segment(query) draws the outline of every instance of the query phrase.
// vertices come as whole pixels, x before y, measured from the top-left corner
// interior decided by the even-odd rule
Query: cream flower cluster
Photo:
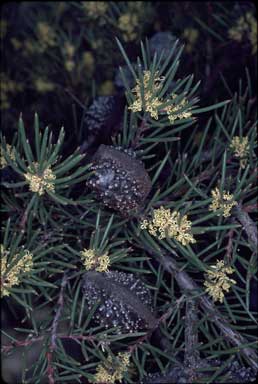
[[[244,36],[246,36],[250,43],[252,47],[252,54],[256,54],[257,50],[257,21],[253,14],[249,12],[248,12],[243,16],[242,16],[237,20],[236,25],[229,29],[228,34],[230,38],[238,42],[241,42],[244,38]]]
[[[135,40],[136,39],[138,34],[137,31],[139,24],[139,19],[137,14],[129,13],[125,13],[120,16],[118,20],[118,28],[122,31],[123,37],[126,42]]]
[[[7,258],[9,254],[9,251],[4,249],[4,247],[1,243],[0,252],[1,250],[1,296],[9,296],[10,292],[9,290],[12,286],[20,284],[20,278],[22,273],[28,272],[32,269],[33,265],[33,258],[32,254],[27,250],[21,251],[25,253],[22,258],[13,264],[13,262],[17,260],[20,256],[20,254],[13,255],[12,262],[13,266],[10,270],[8,265]]]
[[[234,269],[230,267],[225,265],[224,261],[222,259],[221,261],[217,260],[217,264],[210,267],[211,269],[207,271],[206,277],[206,281],[204,282],[204,286],[206,287],[205,291],[212,297],[214,301],[218,301],[223,302],[224,296],[224,292],[228,292],[230,288],[233,284],[237,284],[235,280],[229,278],[227,275],[233,273]]]
[[[249,146],[248,137],[244,137],[234,136],[230,144],[230,147],[234,153],[234,156],[240,159],[240,166],[241,168],[245,168],[247,164],[247,158],[249,151]]]
[[[7,166],[7,162],[4,155],[2,147],[0,147],[0,168],[2,169],[6,167]],[[14,150],[11,145],[7,144],[6,145],[6,150],[10,158],[14,161],[15,161],[15,155]]]
[[[151,117],[158,121],[159,112],[166,112],[172,125],[176,119],[182,119],[191,117],[192,113],[189,108],[187,109],[187,101],[184,97],[178,104],[173,103],[173,101],[178,95],[172,92],[171,99],[166,99],[166,102],[172,101],[169,105],[162,110],[161,111],[160,107],[165,101],[156,96],[158,92],[162,88],[162,84],[166,78],[162,77],[158,77],[158,72],[155,75],[152,81],[151,78],[151,71],[143,71],[143,99],[141,93],[141,83],[139,79],[136,80],[136,86],[131,90],[136,96],[136,98],[132,104],[127,108],[135,112],[145,111],[150,113]]]
[[[34,172],[30,166],[29,168],[29,172],[24,175],[25,178],[28,182],[30,187],[28,188],[33,192],[37,193],[41,196],[46,192],[44,191],[49,191],[53,192],[55,191],[55,187],[53,182],[56,178],[55,174],[53,172],[49,167],[44,170],[40,175],[40,173],[34,173]],[[34,162],[34,166],[37,172],[38,168],[38,163]]]
[[[181,216],[178,211],[171,212],[170,209],[165,209],[162,205],[161,207],[153,211],[153,216],[151,220],[143,220],[140,226],[141,229],[147,229],[150,234],[163,240],[167,236],[175,239],[183,245],[187,245],[190,243],[195,243],[196,241],[193,237],[191,230],[191,221],[187,220],[187,215]]]
[[[121,382],[123,378],[125,373],[127,372],[130,362],[130,355],[129,353],[125,353],[119,352],[116,358],[116,360],[111,357],[113,356],[109,355],[105,363],[101,363],[97,368],[97,371],[94,377],[94,383],[98,383],[113,384],[117,381]]]
[[[100,1],[85,1],[83,2],[82,3],[83,9],[85,10],[87,14],[90,18],[95,19],[105,14],[108,8],[108,2]]]
[[[110,259],[107,253],[104,254],[100,256],[96,255],[95,251],[92,249],[84,249],[81,253],[81,257],[86,270],[95,270],[99,272],[103,272],[107,271],[110,264]]]
[[[216,187],[215,189],[211,191],[212,197],[212,202],[209,207],[209,210],[215,212],[222,210],[222,213],[224,217],[229,217],[231,214],[231,210],[236,204],[237,206],[237,202],[233,200],[233,195],[228,192],[224,191],[223,191],[221,195],[219,188]]]

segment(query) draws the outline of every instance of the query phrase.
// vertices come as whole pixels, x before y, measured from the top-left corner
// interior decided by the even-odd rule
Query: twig
[[[140,138],[143,132],[148,129],[148,125],[146,123],[145,119],[143,119],[140,126],[138,127],[134,140],[132,142],[131,147],[134,148],[138,146]]]
[[[226,258],[228,261],[229,263],[229,265],[232,257],[232,253],[233,239],[234,229],[232,229],[234,228],[230,229],[227,236],[228,236],[228,242],[226,248]]]
[[[57,303],[58,307],[52,324],[51,331],[50,347],[48,352],[47,353],[48,366],[47,367],[47,372],[49,384],[54,384],[54,370],[52,364],[53,357],[53,353],[56,348],[57,330],[59,319],[61,315],[63,309],[64,303],[64,290],[67,283],[68,278],[66,273],[64,273],[61,284],[61,288],[58,301]]]
[[[193,382],[196,381],[196,369],[199,363],[200,359],[200,355],[197,349],[198,343],[198,329],[196,325],[198,321],[196,302],[193,298],[187,298],[186,305],[185,331],[185,348],[184,365],[187,369],[188,377],[189,382]]]
[[[253,249],[256,254],[257,251],[258,241],[258,237],[257,228],[255,224],[247,212],[243,209],[241,204],[237,204],[237,205],[234,210],[234,211],[238,220],[242,225],[247,235],[250,245]]]
[[[38,337],[30,338],[26,340],[15,341],[10,344],[4,345],[1,348],[1,352],[6,353],[7,353],[11,350],[16,347],[24,347],[29,346],[35,342],[37,342],[43,340],[45,336],[42,336]]]
[[[27,339],[28,340],[15,341],[10,344],[3,345],[1,348],[1,352],[3,353],[7,353],[16,347],[26,347],[31,345],[36,342],[44,340],[48,335],[47,332],[46,334],[41,336]],[[97,338],[93,335],[87,335],[89,336],[83,335],[70,335],[60,334],[56,333],[56,338],[65,339],[70,339],[74,341],[80,340],[84,341],[89,341],[91,342],[96,340]]]

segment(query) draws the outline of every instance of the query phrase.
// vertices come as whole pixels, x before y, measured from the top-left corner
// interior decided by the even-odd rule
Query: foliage
[[[233,26],[228,8],[207,3],[201,13],[190,3],[175,3],[174,16],[167,3],[144,4],[140,2],[85,2],[33,3],[23,2],[17,6],[8,5],[3,13],[7,20],[3,43],[6,52],[3,123],[1,142],[1,212],[4,219],[1,226],[1,282],[3,307],[8,319],[3,328],[3,369],[14,355],[23,363],[16,375],[4,372],[6,382],[46,383],[65,382],[73,383],[110,382],[176,382],[180,376],[189,382],[243,382],[254,379],[257,369],[257,309],[253,295],[257,282],[256,173],[257,168],[256,141],[257,110],[254,103],[256,96],[254,85],[255,72],[252,53],[232,82],[224,74],[219,76],[217,91],[207,97],[213,80],[211,72],[207,76],[201,58],[205,50],[198,39],[220,41],[215,25],[207,29],[204,22],[207,10],[215,23]],[[149,181],[150,191],[129,215],[105,202],[114,187],[129,200],[131,191],[126,185],[129,172],[135,186],[140,178],[121,159],[136,164]],[[151,19],[155,21],[156,32],[163,21],[167,31],[176,20],[173,33],[189,43],[185,46],[169,35],[168,42],[158,47],[147,37]],[[96,175],[102,165],[97,154],[101,143],[110,148],[112,155],[120,154],[116,159],[112,158],[98,179]],[[125,324],[138,325],[121,329],[109,320],[109,310],[118,311]],[[108,81],[116,98],[111,100],[102,84]],[[193,7],[196,12],[187,26],[185,12]],[[115,86],[114,80],[117,69],[123,86]],[[47,127],[41,122],[35,110],[39,112],[42,120],[51,120],[51,126]],[[14,53],[19,59],[19,72],[12,61]],[[166,21],[161,18],[163,6],[168,9]],[[216,59],[206,62],[207,72]],[[186,56],[195,66],[184,65]],[[120,303],[114,310],[114,296]],[[17,21],[17,31],[9,27]],[[71,97],[76,101],[70,111]],[[24,115],[16,115],[20,107]],[[102,188],[99,196],[94,188]],[[28,356],[34,350],[34,360]],[[235,371],[243,372],[242,379]],[[22,86],[13,87],[12,81]],[[197,33],[191,33],[200,25]]]

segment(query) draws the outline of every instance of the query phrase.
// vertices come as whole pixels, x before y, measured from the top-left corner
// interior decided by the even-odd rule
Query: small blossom
[[[245,36],[249,41],[251,45],[252,49],[252,54],[256,54],[257,50],[257,21],[253,14],[249,12],[248,12],[243,16],[241,16],[233,27],[229,29],[228,34],[231,39],[240,42],[244,40]]]
[[[96,19],[104,15],[106,12],[108,8],[108,2],[98,1],[88,1],[86,2],[82,2],[82,5],[88,16],[93,19]]]
[[[192,111],[191,113],[190,109],[186,109],[183,111],[179,111],[181,110],[187,105],[187,101],[186,98],[184,98],[176,105],[172,104],[165,108],[166,113],[167,112],[169,120],[173,124],[175,120],[180,119],[178,120],[189,118],[192,116]],[[176,98],[178,96],[175,94],[171,94],[172,100]]]
[[[183,37],[186,41],[187,42],[185,47],[185,51],[189,53],[191,53],[198,38],[199,34],[198,30],[194,28],[186,28],[183,33]]]
[[[0,168],[2,169],[6,167],[8,165],[3,152],[3,148],[1,146],[0,151]],[[15,154],[14,150],[11,145],[7,144],[6,145],[6,150],[8,154],[11,159],[11,160],[15,161]]]
[[[36,174],[29,166],[29,172],[24,175],[25,179],[29,182],[30,187],[28,188],[33,192],[38,193],[40,196],[43,195],[45,191],[50,191],[54,193],[55,189],[53,181],[57,178],[53,172],[50,168],[50,167],[46,168],[43,172],[39,173],[38,172],[38,163],[34,163],[34,166],[36,170]]]
[[[228,192],[224,191],[223,191],[221,195],[219,188],[216,187],[215,189],[211,191],[212,197],[212,202],[209,207],[209,210],[215,212],[219,210],[223,210],[223,215],[224,217],[228,217],[232,214],[230,212],[233,207],[233,206],[237,205],[237,202],[233,200],[233,195]]]
[[[69,59],[65,61],[65,69],[69,72],[70,72],[74,69],[75,65],[75,62],[72,60]]]
[[[234,156],[240,159],[240,166],[241,168],[245,168],[247,164],[247,158],[249,151],[249,144],[247,135],[246,137],[233,136],[230,146],[234,153]]]
[[[181,216],[179,212],[175,211],[172,213],[170,209],[166,209],[162,206],[159,208],[154,210],[152,220],[143,220],[140,225],[140,229],[147,229],[150,234],[161,239],[163,239],[167,237],[175,239],[183,245],[187,245],[190,243],[195,243],[196,241],[193,237],[191,230],[191,221],[187,220],[187,215]]]
[[[95,60],[93,55],[92,52],[88,51],[89,52],[84,52],[82,58],[82,65],[85,69],[88,72],[85,74],[89,76],[93,74],[95,64]]]
[[[207,271],[206,278],[204,285],[206,287],[205,291],[212,297],[214,301],[218,301],[223,302],[224,296],[224,292],[228,292],[231,286],[237,282],[226,275],[235,272],[233,268],[224,265],[224,261],[222,259],[221,261],[217,260],[217,264],[210,267],[210,270]]]
[[[86,270],[95,270],[99,272],[103,272],[107,271],[110,264],[110,259],[107,253],[106,253],[102,255],[98,256],[93,249],[84,249],[81,253],[81,257],[83,261],[84,267],[85,265]]]
[[[139,24],[139,20],[137,15],[133,13],[125,13],[120,16],[118,20],[118,27],[122,32],[123,37],[126,42],[133,41],[137,38],[137,31]]]
[[[48,23],[44,22],[38,22],[36,29],[37,36],[39,41],[41,51],[44,52],[47,48],[51,47],[55,47],[57,44],[57,36],[55,31],[54,30]]]
[[[107,80],[101,84],[99,90],[99,94],[104,96],[105,95],[111,95],[114,91],[114,85],[112,81],[111,80]]]
[[[45,93],[53,91],[55,89],[55,85],[53,83],[46,80],[42,78],[37,78],[34,82],[35,87],[37,91],[41,93]]]
[[[33,258],[31,253],[27,250],[23,250],[23,257],[19,259],[20,253],[12,257],[11,263],[13,264],[14,261],[19,260],[11,267],[13,268],[9,269],[10,264],[8,264],[7,259],[10,251],[4,249],[4,245],[1,245],[1,297],[10,295],[9,289],[13,286],[19,284],[22,273],[25,273],[31,271],[33,264]]]
[[[130,109],[134,112],[138,112],[144,110],[150,113],[151,117],[157,120],[158,118],[158,109],[162,102],[155,95],[157,91],[161,88],[161,83],[165,78],[159,78],[156,73],[154,77],[153,82],[150,86],[151,75],[151,71],[143,71],[143,82],[144,92],[143,90],[144,101],[142,101],[141,90],[140,84],[141,84],[139,79],[136,80],[136,86],[131,91],[136,94],[136,100],[130,105],[128,109]],[[150,87],[150,91],[148,88]]]
[[[67,57],[72,58],[74,56],[75,52],[75,46],[73,45],[69,42],[65,42],[63,50],[64,53]]]
[[[117,381],[121,382],[124,376],[124,375],[128,370],[128,369],[130,362],[130,354],[128,353],[122,353],[120,351],[115,359],[110,355],[107,357],[106,361],[100,364],[97,368],[95,376],[93,382],[96,383],[100,383],[113,384]]]

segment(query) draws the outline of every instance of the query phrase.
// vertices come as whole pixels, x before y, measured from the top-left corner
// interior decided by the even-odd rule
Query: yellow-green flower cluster
[[[90,77],[93,73],[95,65],[95,60],[93,55],[92,52],[88,51],[86,52],[84,52],[82,58],[82,66],[85,70],[86,71],[85,75],[88,77]]]
[[[65,58],[65,62],[64,64],[67,71],[70,72],[74,69],[75,65],[74,57],[75,51],[75,46],[69,42],[68,41],[64,43],[63,53]]]
[[[1,245],[1,296],[9,296],[10,292],[9,290],[12,286],[20,284],[20,278],[22,274],[31,271],[33,264],[33,258],[32,254],[27,250],[21,251],[25,254],[23,256],[19,261],[20,254],[16,254],[11,260],[13,267],[9,269],[10,264],[8,264],[7,259],[9,252],[8,250],[5,250],[3,245]],[[18,259],[17,263],[14,262]]]
[[[228,266],[225,266],[223,259],[222,261],[217,260],[217,264],[210,267],[211,269],[207,271],[206,277],[206,281],[204,282],[204,286],[206,287],[205,291],[212,297],[214,301],[218,301],[223,302],[224,296],[224,292],[228,292],[231,286],[237,282],[226,275],[234,273],[234,269]]]
[[[128,108],[135,112],[139,112],[143,110],[150,113],[151,117],[157,120],[158,119],[159,111],[161,104],[165,102],[156,96],[158,91],[161,89],[164,77],[158,77],[157,72],[155,75],[152,83],[150,85],[151,77],[151,71],[143,71],[143,98],[142,100],[140,81],[138,78],[136,81],[136,86],[132,90],[133,93],[136,94],[136,99]],[[187,105],[187,101],[184,97],[177,105],[173,104],[173,100],[178,96],[174,93],[171,95],[171,99],[166,99],[167,102],[171,101],[171,104],[169,106],[165,107],[163,111],[167,112],[169,120],[173,124],[176,119],[182,119],[190,117],[192,114],[190,110],[186,108],[183,112],[179,111]]]
[[[219,188],[216,187],[215,189],[211,191],[212,197],[212,202],[209,207],[209,210],[215,212],[221,210],[224,217],[229,217],[231,214],[231,210],[233,206],[237,205],[237,202],[233,200],[233,195],[228,192],[224,191],[223,191],[221,195]]]
[[[7,162],[4,155],[2,146],[1,148],[0,146],[0,168],[2,169],[6,167],[7,166]],[[15,155],[14,150],[11,145],[7,144],[6,145],[6,150],[10,158],[14,161],[15,161]]]
[[[162,103],[155,95],[161,87],[161,82],[165,79],[157,77],[157,73],[154,77],[153,83],[150,88],[150,90],[148,90],[149,85],[151,76],[151,71],[144,71],[143,74],[144,97],[144,101],[142,100],[141,93],[140,81],[138,78],[136,81],[136,86],[131,91],[136,94],[136,100],[130,105],[128,109],[130,109],[134,112],[139,112],[143,110],[150,113],[151,117],[157,120],[158,118],[158,108]]]
[[[112,81],[111,80],[107,80],[105,81],[100,85],[99,90],[99,94],[104,96],[105,95],[111,95],[114,91],[114,85]]]
[[[83,9],[84,9],[89,17],[93,19],[96,19],[105,14],[108,8],[108,2],[98,1],[85,1],[87,2],[82,2]]]
[[[81,257],[83,261],[84,267],[85,265],[86,270],[95,270],[99,272],[103,272],[107,271],[110,264],[110,259],[107,253],[105,253],[102,255],[98,256],[94,250],[92,249],[84,249],[81,253]]]
[[[55,85],[51,82],[46,80],[47,79],[42,78],[38,77],[40,78],[35,79],[34,83],[35,87],[36,90],[41,93],[45,93],[53,91],[55,89]]]
[[[119,352],[115,360],[110,354],[107,358],[105,362],[100,364],[97,368],[96,374],[95,374],[93,383],[98,383],[113,384],[117,381],[121,382],[124,376],[124,375],[128,370],[128,369],[130,362],[130,354],[128,353],[123,353]]]
[[[188,53],[191,53],[197,40],[199,35],[199,31],[197,29],[193,28],[186,28],[183,32],[183,37],[186,41],[185,51]]]
[[[187,106],[187,101],[184,97],[178,104],[172,104],[165,108],[166,113],[167,112],[169,120],[173,124],[176,119],[184,119],[189,118],[192,116],[192,112],[189,109],[181,110]],[[176,98],[177,96],[177,94],[172,94],[172,100]]]
[[[251,12],[247,12],[244,16],[242,16],[237,20],[236,25],[229,29],[228,33],[230,38],[238,42],[241,42],[244,38],[244,36],[246,36],[250,43],[252,47],[252,54],[256,54],[257,50],[257,21],[253,14]]]
[[[57,44],[57,35],[54,29],[46,22],[38,22],[37,26],[36,27],[36,32],[38,40],[38,48],[39,46],[41,52],[43,52],[49,48],[51,47],[55,47]]]
[[[9,97],[16,94],[18,92],[22,92],[23,88],[22,84],[17,83],[9,78],[5,73],[1,72],[0,75],[0,82],[1,86],[0,91],[0,109],[6,109],[10,108],[10,106]]]
[[[163,239],[167,237],[175,239],[183,245],[187,245],[190,243],[195,243],[196,241],[193,237],[191,230],[191,221],[187,220],[187,215],[181,216],[179,212],[175,211],[173,212],[169,209],[165,209],[162,205],[161,207],[153,210],[153,216],[151,220],[143,220],[140,226],[141,229],[147,229],[150,234],[161,239]]]
[[[54,192],[55,190],[54,182],[53,182],[56,178],[56,177],[52,170],[48,166],[46,169],[39,173],[38,170],[38,163],[34,162],[36,163],[33,163],[36,172],[30,167],[28,168],[29,172],[24,175],[25,179],[28,181],[30,188],[29,186],[30,191],[37,193],[41,196],[42,195],[47,191],[49,191]]]
[[[249,146],[248,137],[244,137],[234,136],[230,144],[230,148],[233,150],[234,154],[234,156],[240,159],[240,166],[241,168],[245,168],[247,164],[247,158],[249,151]]]
[[[139,18],[137,14],[128,12],[128,13],[123,14],[119,17],[118,22],[118,27],[122,32],[122,34],[124,41],[129,42],[133,41],[137,38],[138,32],[137,34],[139,23]]]

